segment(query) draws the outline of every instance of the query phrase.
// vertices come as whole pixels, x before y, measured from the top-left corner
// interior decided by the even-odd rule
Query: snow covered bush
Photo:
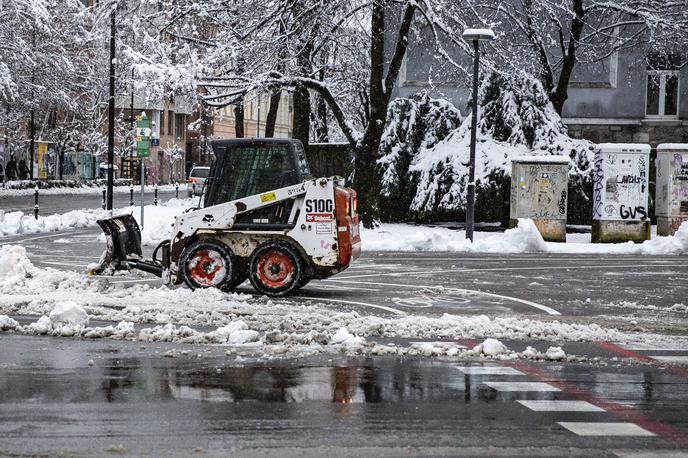
[[[479,91],[481,115],[478,124],[478,140],[476,158],[476,192],[477,198],[476,219],[486,221],[504,221],[508,220],[511,163],[513,157],[525,155],[569,155],[573,190],[570,205],[576,206],[578,201],[589,197],[581,190],[589,186],[592,158],[592,145],[588,141],[571,139],[540,82],[527,75],[505,75],[492,72],[484,79]],[[393,102],[388,118],[388,125],[381,149],[380,168],[383,194],[389,201],[389,205],[382,205],[383,219],[390,219],[385,207],[409,205],[409,213],[396,209],[400,219],[433,220],[463,218],[468,180],[471,116],[466,117],[460,125],[447,135],[431,122],[417,122],[421,110],[405,98]],[[442,117],[429,120],[443,121]],[[443,127],[449,126],[445,123],[438,123]]]
[[[418,152],[433,147],[447,136],[461,124],[461,115],[459,110],[446,100],[431,99],[426,93],[412,98],[398,98],[391,102],[387,116],[387,124],[380,147],[380,156],[377,162],[381,185],[380,208],[380,217],[386,221],[404,221],[408,219],[410,205],[416,193],[418,175],[409,175],[409,169]]]
[[[492,72],[484,81],[480,88],[479,95],[481,114],[478,124],[478,142],[476,158],[476,174],[477,192],[490,191],[495,185],[499,188],[504,187],[500,181],[511,175],[511,158],[523,155],[563,154],[571,157],[572,169],[577,175],[589,173],[592,152],[589,142],[571,139],[540,83],[531,77],[523,75],[506,76]],[[419,174],[419,187],[410,209],[425,215],[440,212],[464,213],[467,184],[471,116],[468,116],[461,126],[446,139],[434,147],[421,151],[410,168],[410,172]],[[509,196],[497,195],[495,199],[490,199],[495,206],[503,207]],[[495,208],[488,202],[483,202],[482,208]]]

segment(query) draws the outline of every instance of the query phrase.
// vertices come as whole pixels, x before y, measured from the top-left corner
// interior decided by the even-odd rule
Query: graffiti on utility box
[[[552,219],[566,219],[568,172],[568,164],[534,164],[514,162],[512,174],[511,205],[511,218]]]
[[[595,160],[593,178],[593,220],[628,220],[643,221],[647,218],[649,159],[646,154],[618,152],[608,152],[598,151]]]

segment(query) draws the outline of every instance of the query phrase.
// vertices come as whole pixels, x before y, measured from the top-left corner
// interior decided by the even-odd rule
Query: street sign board
[[[150,120],[144,116],[136,116],[136,145],[137,157],[150,157],[151,133]]]

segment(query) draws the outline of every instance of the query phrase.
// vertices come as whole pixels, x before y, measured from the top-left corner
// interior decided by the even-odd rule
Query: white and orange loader
[[[122,215],[98,221],[107,238],[107,249],[93,273],[103,274],[136,268],[158,275],[169,285],[185,284],[192,288],[218,288],[224,291],[233,290],[247,279],[258,292],[270,296],[283,296],[301,288],[312,279],[327,278],[345,269],[360,256],[361,248],[356,192],[345,186],[344,179],[337,177],[312,178],[302,145],[296,140],[260,139],[241,139],[212,142],[216,158],[203,192],[203,205],[189,210],[175,218],[170,237],[155,248],[151,261],[143,259],[140,230],[132,215]]]

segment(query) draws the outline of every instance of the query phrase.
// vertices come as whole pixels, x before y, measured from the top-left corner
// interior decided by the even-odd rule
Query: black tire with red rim
[[[183,250],[180,260],[180,268],[185,284],[192,289],[218,288],[223,291],[230,291],[242,283],[246,277],[240,272],[238,261],[229,248],[221,242],[210,239],[204,239],[194,242]]]
[[[259,293],[271,296],[282,296],[286,295],[302,286],[303,278],[305,274],[305,268],[303,260],[297,249],[290,243],[283,241],[270,241],[264,243],[254,250],[250,258],[249,267],[249,279],[252,285]]]

